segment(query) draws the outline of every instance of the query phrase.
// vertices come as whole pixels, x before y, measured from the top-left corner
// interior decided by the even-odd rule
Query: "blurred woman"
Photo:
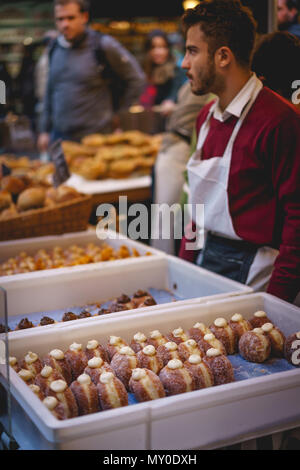
[[[166,34],[160,30],[154,30],[147,36],[145,47],[145,59],[144,68],[148,81],[146,88],[140,99],[140,103],[146,109],[150,109],[155,106],[159,105],[161,113],[166,116],[170,114],[173,110],[177,101],[177,92],[186,80],[185,72],[177,65],[171,51],[171,45]]]

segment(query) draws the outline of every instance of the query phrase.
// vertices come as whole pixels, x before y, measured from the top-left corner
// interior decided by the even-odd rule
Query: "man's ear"
[[[215,59],[216,65],[220,67],[221,68],[227,67],[232,61],[234,56],[232,52],[228,47],[224,46],[218,49],[215,54]]]
[[[84,18],[84,22],[87,23],[89,22],[89,12],[85,11],[87,12],[82,12],[82,14]]]

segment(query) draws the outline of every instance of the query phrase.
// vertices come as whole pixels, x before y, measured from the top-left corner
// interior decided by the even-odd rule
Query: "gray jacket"
[[[84,37],[76,44],[71,45],[60,35],[51,55],[50,65],[44,104],[44,109],[41,121],[41,132],[55,131],[57,135],[67,139],[78,140],[85,135],[97,132],[111,132],[110,123],[114,113],[112,103],[112,96],[109,84],[101,75],[101,67],[97,61],[94,48],[94,40],[95,32],[88,28]],[[137,101],[145,86],[145,76],[137,61],[119,42],[109,35],[99,35],[99,46],[104,52],[105,56],[111,67],[127,84],[126,90],[122,99],[122,109],[126,109],[133,103]]]

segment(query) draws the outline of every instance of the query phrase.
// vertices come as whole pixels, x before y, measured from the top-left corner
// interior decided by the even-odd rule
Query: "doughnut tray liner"
[[[137,403],[130,397],[129,406],[62,421],[59,421],[52,415],[14,371],[10,369],[10,376],[12,433],[22,449],[102,449],[107,450],[124,449],[209,449],[300,426],[300,368],[296,368],[283,359],[271,359],[262,364],[247,363],[239,355],[229,356],[235,370],[235,382],[143,403]],[[180,326],[185,330],[199,320],[209,326],[218,317],[229,319],[237,311],[249,320],[257,310],[264,310],[272,322],[281,329],[286,336],[300,330],[300,309],[268,294],[251,294],[196,304],[176,305],[167,309],[162,306],[158,310],[114,317],[107,316],[94,322],[66,323],[60,328],[39,328],[9,334],[9,354],[21,358],[30,350],[35,352],[41,357],[54,348],[66,350],[73,341],[84,344],[92,338],[106,345],[109,335],[119,335],[128,342],[138,330],[148,335],[155,328],[165,334]],[[0,379],[5,384],[6,368],[2,364]]]
[[[39,324],[39,319],[46,315],[56,320],[61,319],[63,313],[97,303],[101,304],[119,297],[123,294],[132,295],[139,289],[150,291],[154,289],[157,295],[155,298],[158,304],[164,303],[165,308],[173,307],[175,299],[177,304],[191,302],[204,302],[213,298],[220,298],[245,294],[252,291],[249,287],[215,274],[174,257],[156,254],[151,256],[143,256],[115,261],[98,263],[73,267],[48,270],[31,273],[0,277],[0,287],[6,291],[8,316],[8,325],[12,330],[22,318],[27,317],[35,324]],[[85,319],[73,320],[77,322],[92,322],[96,320],[105,318],[105,316],[93,317]],[[122,316],[126,314],[136,313],[136,310],[108,314],[115,316]],[[138,311],[149,310],[154,311],[162,307],[159,305],[147,307]],[[137,244],[140,253],[146,252],[146,246],[142,244]],[[37,328],[60,327],[61,323]],[[0,308],[0,323],[4,324],[3,315]],[[130,245],[130,241],[126,238],[126,244]]]

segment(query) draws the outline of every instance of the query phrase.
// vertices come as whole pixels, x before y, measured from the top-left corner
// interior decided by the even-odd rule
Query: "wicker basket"
[[[0,220],[0,241],[42,236],[62,234],[64,233],[82,231],[86,230],[89,220],[92,208],[92,198],[89,196],[83,196],[67,202],[59,204],[52,208],[45,208],[30,210],[8,219]]]

